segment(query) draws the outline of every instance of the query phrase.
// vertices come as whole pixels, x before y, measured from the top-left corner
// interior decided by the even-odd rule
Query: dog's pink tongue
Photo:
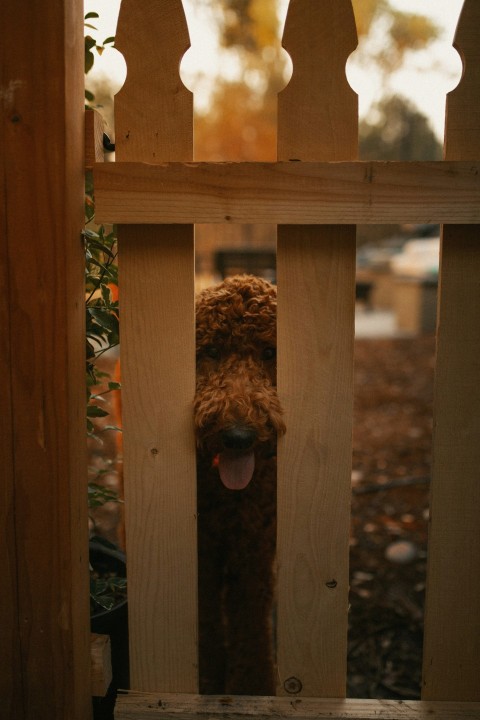
[[[253,451],[240,455],[236,455],[224,450],[224,452],[220,452],[218,466],[220,476],[223,483],[228,489],[235,490],[240,490],[245,488],[249,483],[253,475],[255,464],[255,457]]]

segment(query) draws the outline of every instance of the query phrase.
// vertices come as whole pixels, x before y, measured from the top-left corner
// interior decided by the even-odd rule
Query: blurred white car
[[[391,270],[394,274],[408,277],[435,278],[438,274],[439,266],[440,238],[418,238],[407,241],[404,246],[402,251],[391,258],[390,263]]]

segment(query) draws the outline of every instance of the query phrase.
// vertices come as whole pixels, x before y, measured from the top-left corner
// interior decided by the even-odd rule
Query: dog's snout
[[[223,447],[228,450],[248,450],[253,444],[256,438],[256,433],[254,429],[250,428],[236,426],[223,430],[221,437]]]

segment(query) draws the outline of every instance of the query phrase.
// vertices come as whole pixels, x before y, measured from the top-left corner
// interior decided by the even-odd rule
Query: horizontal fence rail
[[[348,699],[287,698],[263,697],[230,697],[145,694],[132,692],[121,697],[120,709],[116,713],[116,720],[158,720],[163,717],[172,720],[189,720],[195,717],[224,720],[228,712],[228,720],[247,720],[252,717],[262,720],[295,718],[295,720],[370,720],[377,718],[381,720],[478,720],[480,707],[479,703],[440,702]]]
[[[122,163],[100,164],[95,170],[96,216],[101,222],[182,224],[187,223],[368,224],[393,223],[480,223],[480,161],[397,162],[319,162],[235,163],[170,163],[160,164]]]

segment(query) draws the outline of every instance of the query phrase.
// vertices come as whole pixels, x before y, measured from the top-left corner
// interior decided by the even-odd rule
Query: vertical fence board
[[[278,278],[279,393],[286,412],[287,433],[279,447],[278,500],[278,650],[279,694],[301,686],[304,696],[340,697],[345,695],[348,588],[348,541],[350,506],[355,260],[355,227],[280,226],[278,230],[277,274]],[[355,24],[350,0],[291,0],[282,43],[293,59],[293,78],[279,97],[278,160],[349,160],[357,158],[357,99],[345,78],[345,62],[356,46]]]
[[[2,30],[0,73],[1,140],[0,173],[6,179],[2,201],[0,239],[2,277],[7,305],[8,322],[2,312],[2,383],[10,386],[6,392],[7,408],[2,404],[2,420],[7,422],[7,432],[1,443],[1,486],[7,480],[7,492],[2,491],[2,553],[7,552],[6,563],[1,565],[9,597],[6,615],[0,614],[2,681],[1,717],[29,719],[48,718],[84,720],[90,716],[90,663],[88,583],[88,526],[86,484],[85,403],[85,360],[84,259],[82,242],[84,183],[83,134],[84,78],[83,7],[81,2],[30,3],[26,15],[20,18],[18,3],[8,0],[0,5],[0,26]],[[4,690],[3,661],[13,661],[5,676],[14,682]]]
[[[10,300],[7,224],[7,198],[6,173],[2,170],[0,178],[0,324],[2,335],[0,346],[0,375],[3,380],[0,386],[0,459],[2,471],[0,473],[0,526],[3,540],[0,544],[0,566],[3,570],[3,589],[0,595],[0,682],[0,695],[6,716],[14,720],[23,716],[23,700],[21,692],[21,662],[18,639],[18,597],[17,586],[14,501],[15,493],[13,447],[13,415],[12,392],[10,375],[11,369],[11,356],[9,298]],[[6,136],[0,132],[0,158],[6,157]],[[0,57],[0,64],[4,67],[4,58]]]
[[[434,446],[425,633],[423,699],[480,701],[480,484],[479,479],[480,453],[480,226],[444,226],[442,239],[434,413]],[[480,156],[480,7],[477,0],[465,0],[455,39],[455,45],[464,59],[464,76],[458,88],[448,96],[445,153],[446,160],[466,160]]]
[[[195,459],[191,405],[194,392],[195,361],[194,344],[194,263],[192,226],[124,226],[119,228],[119,264],[122,359],[124,451],[131,675],[131,688],[147,691],[196,692],[197,688],[196,613],[196,524]],[[183,87],[179,75],[179,61],[190,44],[181,0],[122,0],[116,43],[127,61],[127,82],[116,98],[116,159],[152,162],[192,160],[193,144],[193,106],[191,94]]]

